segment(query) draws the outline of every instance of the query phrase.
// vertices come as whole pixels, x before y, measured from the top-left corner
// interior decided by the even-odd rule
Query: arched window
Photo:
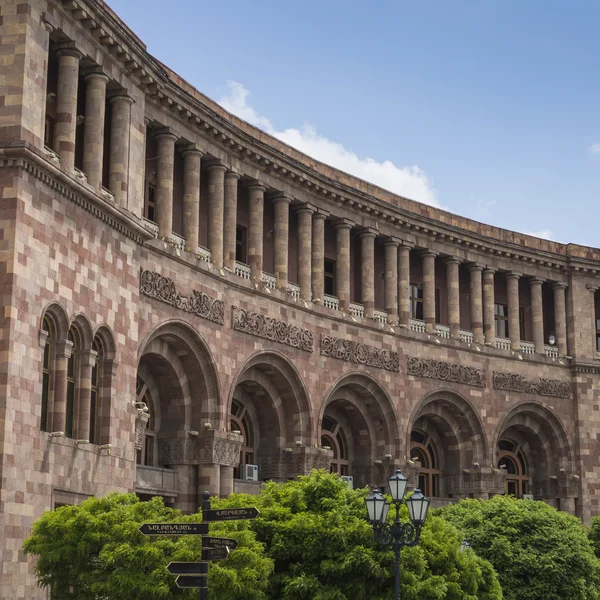
[[[73,437],[75,399],[79,365],[79,357],[80,347],[79,336],[75,328],[72,327],[68,333],[68,340],[73,343],[71,354],[68,360],[67,369],[67,388],[65,437]]]
[[[330,472],[345,476],[350,474],[349,464],[348,447],[346,437],[339,423],[330,417],[324,417],[322,422],[321,439],[321,446],[330,448],[333,452],[333,457],[331,461]]]
[[[150,393],[147,385],[139,376],[137,379],[136,393],[137,403],[144,403],[148,409],[149,417],[146,428],[142,448],[137,451],[136,460],[137,464],[148,466],[156,466],[155,457],[156,431],[156,423],[155,412]]]
[[[411,433],[411,459],[420,463],[418,474],[418,486],[424,495],[430,497],[437,497],[439,494],[439,481],[440,473],[437,452],[431,436],[420,430],[413,430]]]
[[[89,441],[92,443],[97,443],[98,436],[98,422],[100,395],[102,387],[102,378],[101,367],[103,360],[103,349],[102,344],[97,337],[92,344],[92,348],[96,353],[95,363],[92,367],[91,380],[90,409],[90,420]]]
[[[51,321],[48,316],[44,316],[42,329],[47,333],[44,347],[43,362],[42,400],[41,407],[41,431],[48,431],[48,415],[49,407],[50,385],[54,348],[54,330]]]
[[[498,444],[498,468],[504,469],[506,473],[505,488],[505,493],[520,498],[525,494],[528,494],[529,484],[529,478],[527,462],[525,455],[517,442],[509,439],[501,439]]]
[[[255,464],[254,434],[251,420],[248,414],[245,406],[236,400],[233,400],[230,421],[231,431],[241,434],[243,441],[242,447],[240,453],[240,460],[239,464],[234,470],[234,478],[241,478],[241,468],[247,464]]]

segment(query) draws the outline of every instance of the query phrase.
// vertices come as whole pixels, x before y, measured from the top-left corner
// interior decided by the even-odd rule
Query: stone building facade
[[[284,480],[321,466],[353,479],[353,485],[385,485],[388,474],[398,465],[439,504],[466,497],[486,498],[503,492],[533,496],[588,520],[600,512],[600,463],[596,440],[600,430],[598,327],[600,250],[542,240],[479,223],[392,194],[311,159],[226,112],[148,54],[142,41],[100,0],[2,0],[0,14],[0,281],[3,306],[0,328],[0,598],[43,598],[19,546],[44,510],[116,490],[163,496],[169,504],[194,512],[205,488],[216,494],[256,490],[264,479]]]

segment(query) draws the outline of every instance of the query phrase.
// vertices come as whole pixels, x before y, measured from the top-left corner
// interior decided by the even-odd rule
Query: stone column
[[[567,355],[567,342],[566,319],[566,304],[565,300],[566,288],[566,284],[558,282],[553,285],[554,299],[555,325],[556,344],[558,350],[559,356],[563,356]],[[594,352],[593,356],[595,356],[595,318],[594,321]]]
[[[291,202],[291,198],[284,193],[280,193],[273,198],[274,208],[274,266],[277,288],[285,291],[288,287],[289,225],[289,206]]]
[[[520,331],[519,308],[519,274],[511,272],[506,274],[508,305],[508,319],[509,333],[511,344],[511,349],[515,351],[520,351]]]
[[[410,310],[410,245],[404,244],[398,248],[399,275],[398,288],[399,314],[399,323],[401,327],[409,328]]]
[[[483,331],[483,313],[482,290],[482,273],[483,267],[479,265],[472,265],[469,267],[470,277],[471,318],[471,326],[473,333],[474,342],[478,344],[483,344],[484,340]]]
[[[73,348],[73,343],[69,340],[61,340],[56,343],[54,366],[53,409],[52,407],[52,425],[48,429],[49,432],[65,432],[66,428],[67,383],[67,375],[68,361],[71,355]]]
[[[339,301],[340,310],[348,313],[350,300],[350,231],[352,227],[351,222],[345,219],[340,219],[335,226],[337,234],[336,257],[336,291]]]
[[[374,315],[374,293],[375,279],[374,246],[375,238],[377,234],[376,230],[369,228],[364,228],[360,234],[361,244],[361,272],[362,294],[362,301],[364,308],[365,318],[372,319]]]
[[[423,293],[424,315],[425,324],[426,328],[426,332],[431,334],[435,332],[435,314],[436,310],[435,301],[435,260],[436,254],[429,250],[422,253],[423,269]]]
[[[118,205],[124,208],[128,207],[128,182],[131,117],[131,106],[134,100],[124,94],[111,97],[112,114],[110,128],[109,184],[109,189]]]
[[[313,222],[312,217],[314,210],[311,205],[305,204],[297,209],[298,219],[298,243],[297,250],[298,272],[298,282],[300,289],[300,295],[303,300],[311,301],[311,269],[312,247],[312,232]]]
[[[238,186],[239,174],[233,171],[228,171],[225,173],[224,210],[224,266],[231,271],[235,272],[236,254],[236,239],[237,217]]]
[[[186,250],[195,254],[198,252],[199,229],[199,213],[200,193],[201,161],[203,154],[202,150],[196,145],[192,144],[183,151],[184,164],[183,169],[183,234]]]
[[[318,303],[323,303],[324,289],[324,241],[325,221],[328,215],[320,211],[313,214],[312,225],[312,253],[311,260],[312,292],[313,302]]]
[[[97,359],[97,351],[93,350],[84,351],[80,353],[81,360],[79,369],[78,400],[78,408],[77,412],[78,418],[76,433],[77,439],[90,441],[91,409],[91,389],[92,379],[91,381],[92,369]]]
[[[219,497],[227,497],[231,495],[234,491],[233,487],[234,479],[233,477],[234,473],[234,467],[226,465],[220,465],[220,486]]]
[[[50,60],[49,52],[50,40],[50,36],[54,29],[53,25],[46,21],[42,22],[45,32],[43,35],[43,40],[41,43],[44,55],[44,65],[43,70],[44,74],[44,78],[43,82],[40,82],[40,90],[41,94],[40,98],[41,126],[40,131],[41,149],[45,146],[50,147],[50,141],[45,139],[46,112],[47,98],[48,68]],[[42,17],[44,20],[45,16]]]
[[[100,191],[102,187],[103,157],[104,149],[104,132],[106,97],[106,86],[108,82],[108,77],[102,73],[91,73],[85,76],[86,88],[86,97],[84,127],[83,160],[83,171],[86,175],[88,184],[96,191]]]
[[[388,324],[394,326],[398,324],[398,253],[399,241],[395,238],[389,238],[384,242],[385,262],[385,279],[384,283],[385,307],[388,317]]]
[[[213,164],[208,167],[208,244],[211,255],[211,262],[219,268],[223,267],[224,200],[224,178],[226,167],[220,164]]]
[[[63,48],[57,51],[58,59],[58,76],[54,144],[54,149],[59,155],[62,169],[70,173],[74,173],[75,144],[79,64],[82,54],[74,48]]]
[[[172,239],[173,205],[173,189],[174,167],[174,159],[176,135],[169,131],[163,131],[156,134],[157,146],[157,176],[155,198],[156,207],[155,211],[156,221],[159,227],[159,237],[168,241]]]
[[[483,313],[484,319],[484,324],[485,344],[493,346],[495,345],[495,302],[494,269],[487,268],[483,270],[483,297],[484,309]]]
[[[252,276],[257,282],[262,282],[263,266],[263,231],[264,197],[265,187],[257,183],[249,185],[249,218],[248,253]]]
[[[543,319],[542,286],[543,280],[533,276],[530,280],[530,287],[532,314],[532,318],[533,340],[535,348],[535,352],[538,354],[545,354],[544,342]]]
[[[450,330],[450,337],[454,339],[459,339],[460,321],[459,281],[459,272],[460,260],[454,257],[451,257],[445,260],[447,285],[448,309],[448,322]]]

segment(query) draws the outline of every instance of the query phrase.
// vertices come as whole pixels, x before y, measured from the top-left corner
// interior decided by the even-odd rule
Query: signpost
[[[210,522],[218,522],[245,519],[252,519],[258,517],[260,513],[256,508],[211,509],[209,492],[204,492],[203,497],[202,515],[203,523],[148,523],[140,526],[139,530],[142,534],[151,536],[170,535],[202,535],[202,547],[201,562],[170,562],[166,569],[172,574],[177,576],[176,585],[180,588],[195,588],[200,590],[200,600],[208,600],[208,561],[226,559],[230,551],[237,548],[237,542],[229,538],[221,538],[208,536],[208,527]]]

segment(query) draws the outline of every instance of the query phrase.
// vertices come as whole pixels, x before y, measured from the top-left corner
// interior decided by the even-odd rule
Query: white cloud
[[[600,153],[600,143],[595,143],[588,147],[588,151],[592,154],[596,154]]]
[[[532,232],[522,232],[523,234],[531,236],[548,240],[552,240],[554,239],[553,232],[550,230],[540,230],[542,231]]]
[[[218,101],[225,109],[298,150],[320,161],[400,195],[440,208],[436,191],[426,174],[416,165],[400,167],[388,160],[380,162],[368,157],[362,158],[342,145],[319,134],[314,126],[305,123],[301,128],[289,128],[279,132],[267,118],[258,114],[248,102],[249,92],[242,84],[229,80],[227,94]]]

